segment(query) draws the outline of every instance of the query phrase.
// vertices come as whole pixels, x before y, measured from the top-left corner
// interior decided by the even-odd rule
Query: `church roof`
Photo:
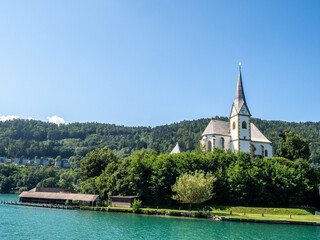
[[[251,128],[251,141],[254,142],[259,142],[270,143],[272,142],[268,140],[260,131],[253,123],[250,124]]]
[[[202,136],[207,135],[217,134],[218,135],[225,135],[229,136],[230,135],[229,130],[229,122],[220,120],[211,120],[207,126],[205,130],[202,135]]]
[[[243,105],[245,105],[248,109],[245,96],[243,87],[241,71],[239,68],[239,73],[237,85],[235,97],[233,104],[237,113],[239,113]],[[249,109],[248,110],[249,112]]]
[[[202,136],[209,135],[218,135],[231,136],[229,132],[230,125],[229,121],[213,120],[211,120],[207,126],[205,130],[202,134]],[[253,123],[250,124],[251,134],[251,141],[254,142],[258,142],[271,143],[260,131]]]
[[[170,154],[181,153],[181,150],[178,143],[176,143],[175,147],[173,149]]]

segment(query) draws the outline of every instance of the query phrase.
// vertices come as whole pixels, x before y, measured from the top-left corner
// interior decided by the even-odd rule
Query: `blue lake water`
[[[286,239],[306,239],[311,240],[315,239],[320,240],[320,227],[312,226],[301,226],[251,223],[223,222],[209,220],[177,218],[114,213],[93,212],[89,211],[69,210],[42,208],[0,204],[0,240],[13,239],[122,239],[210,239]],[[0,200],[14,201],[18,199],[16,195],[0,194]]]

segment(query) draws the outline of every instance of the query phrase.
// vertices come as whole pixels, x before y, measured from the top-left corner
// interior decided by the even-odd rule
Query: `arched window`
[[[212,146],[211,141],[208,141],[208,152],[211,152],[212,150]]]
[[[242,127],[243,129],[247,129],[247,124],[244,120],[242,123]]]
[[[265,157],[268,157],[268,150],[265,150]]]
[[[255,147],[252,143],[251,146],[251,150],[253,157],[255,154],[256,148]]]
[[[265,154],[264,150],[264,146],[262,144],[261,146],[261,155],[264,159],[264,154]]]
[[[237,123],[233,122],[232,127],[232,129],[236,129],[236,124]]]
[[[223,151],[225,148],[225,141],[223,137],[221,139],[221,144]]]

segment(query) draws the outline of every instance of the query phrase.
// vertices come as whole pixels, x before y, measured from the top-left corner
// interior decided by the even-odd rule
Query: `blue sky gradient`
[[[57,115],[69,122],[95,122],[112,123],[131,126],[153,126],[194,119],[229,115],[235,92],[238,73],[238,61],[242,62],[243,83],[248,104],[253,117],[269,120],[300,121],[320,121],[320,111],[318,105],[320,101],[320,1],[200,1],[142,0],[128,1],[116,0],[96,1],[62,0],[48,1],[33,0],[29,1],[0,1],[0,80],[2,90],[0,96],[0,116],[14,115],[24,118],[31,117],[46,121],[48,116]]]

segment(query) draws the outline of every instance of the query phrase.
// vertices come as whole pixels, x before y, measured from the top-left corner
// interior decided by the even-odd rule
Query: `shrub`
[[[137,199],[134,199],[134,201],[132,205],[132,212],[135,213],[139,211],[139,207],[140,209],[142,205],[142,201]]]

